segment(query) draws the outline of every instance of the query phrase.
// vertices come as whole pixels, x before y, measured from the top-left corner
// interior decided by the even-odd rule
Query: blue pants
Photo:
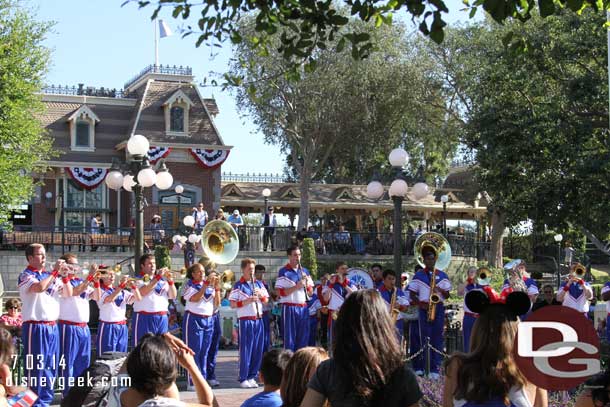
[[[429,344],[440,351],[444,351],[444,345],[443,334],[445,314],[444,306],[441,302],[436,305],[436,313],[435,320],[431,322],[428,322],[427,317],[427,309],[419,309],[419,321],[420,335],[422,346],[426,343],[426,338],[429,338]],[[428,353],[430,354],[430,373],[438,373],[441,365],[441,355],[432,349],[426,350],[423,351],[424,361],[424,367],[426,362]]]
[[[136,311],[133,316],[132,325],[132,331],[134,347],[138,345],[139,339],[147,333],[158,335],[168,332],[168,320],[167,315],[149,314],[142,314]]]
[[[332,317],[332,315],[329,311],[329,315],[327,325],[328,330],[327,331],[327,338],[328,348],[332,353],[333,345],[333,334],[334,324],[335,320]],[[335,312],[337,311],[333,311],[333,313]]]
[[[419,329],[419,320],[410,320],[409,323],[409,332],[410,336],[409,345],[409,354],[413,355],[421,349],[421,341]],[[424,371],[424,365],[423,358],[421,355],[413,359],[412,364],[415,371],[419,370]]]
[[[261,366],[263,351],[263,331],[262,320],[239,320],[239,383],[247,380],[256,379]]]
[[[294,352],[299,349],[307,346],[309,339],[309,312],[307,307],[292,306],[284,305],[282,311],[283,336],[284,348],[292,350]]]
[[[98,327],[97,344],[97,356],[99,356],[106,352],[127,352],[128,344],[128,329],[126,324],[121,324],[100,322]]]
[[[215,372],[216,360],[219,348],[220,338],[222,334],[222,330],[220,320],[220,313],[216,312],[213,316],[213,332],[209,349],[206,362],[207,362],[206,371],[205,377],[209,380],[216,380]]]
[[[74,378],[78,377],[89,367],[91,351],[91,334],[88,326],[83,327],[60,323],[59,326],[60,352],[60,358],[63,358],[62,365],[64,366],[59,366],[60,373],[63,378],[65,385],[63,392],[64,396],[70,391],[69,380],[70,376]]]
[[[463,320],[463,336],[464,352],[469,354],[470,350],[470,338],[473,326],[477,318],[472,315],[465,314]]]
[[[319,322],[317,316],[310,316],[309,323],[310,330],[309,331],[309,339],[308,346],[316,346],[317,331],[318,323]]]
[[[184,316],[183,327],[184,338],[187,346],[193,350],[195,362],[205,379],[206,378],[207,368],[207,358],[211,343],[212,338],[214,331],[214,316],[207,317],[197,315],[187,311]],[[192,379],[189,374],[189,384],[193,384]]]
[[[265,311],[262,315],[262,320],[264,333],[263,350],[265,352],[266,352],[270,349],[271,345],[270,340],[270,311]]]
[[[50,325],[25,322],[22,327],[23,354],[24,360],[24,377],[28,379],[27,386],[37,394],[39,398],[33,406],[48,406],[52,403],[54,394],[53,389],[57,374],[59,359],[59,331],[57,325]]]

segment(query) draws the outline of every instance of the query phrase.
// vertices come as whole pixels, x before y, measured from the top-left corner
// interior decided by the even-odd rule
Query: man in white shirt
[[[34,406],[49,406],[53,400],[53,387],[56,378],[59,361],[59,332],[56,322],[59,315],[59,308],[58,293],[62,283],[57,280],[60,270],[64,265],[64,260],[58,260],[55,264],[52,272],[45,270],[46,252],[44,246],[40,244],[30,244],[25,251],[28,266],[18,277],[18,287],[22,304],[22,315],[23,319],[22,332],[24,377],[28,379],[26,385],[35,392],[39,397]]]
[[[195,209],[192,215],[194,217],[195,221],[195,228],[197,231],[201,231],[204,227],[208,221],[208,215],[207,211],[204,210],[204,205],[201,201]]]

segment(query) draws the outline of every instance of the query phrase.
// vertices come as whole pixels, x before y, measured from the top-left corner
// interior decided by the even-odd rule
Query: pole
[[[557,287],[560,287],[561,283],[561,268],[560,264],[561,248],[561,242],[558,242],[558,246],[557,265]]]
[[[158,44],[158,27],[157,29],[158,24],[157,19],[153,20],[154,30],[154,43],[155,55],[154,64],[155,68],[159,65],[159,61]]]
[[[177,228],[180,229],[181,217],[181,195],[183,194],[178,194],[178,210],[177,221],[178,223]]]
[[[61,229],[62,251],[62,255],[66,254],[65,253],[65,227],[64,206],[63,185],[63,181],[62,184],[62,188],[60,191],[60,223]]]
[[[446,238],[447,234],[447,230],[446,215],[446,202],[443,202],[443,234]]]
[[[394,196],[392,197],[394,204],[394,218],[393,222],[394,226],[393,231],[393,242],[394,270],[397,275],[401,275],[399,274],[402,273],[402,218],[401,213],[403,198],[398,196]]]
[[[135,184],[132,188],[135,198],[135,245],[134,249],[135,263],[135,271],[137,277],[140,273],[140,258],[143,253],[144,242],[143,217],[143,187],[139,184]]]

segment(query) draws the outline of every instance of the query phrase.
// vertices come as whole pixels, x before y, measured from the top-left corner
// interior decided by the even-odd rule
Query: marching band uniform
[[[530,298],[533,296],[538,296],[539,292],[536,282],[532,279],[523,275],[522,279],[524,284],[526,288],[526,292]],[[509,279],[505,279],[502,288],[501,299],[505,300],[508,295],[514,290],[510,285]],[[531,307],[529,312],[519,316],[523,321],[531,311]],[[531,300],[532,304],[535,301]]]
[[[318,324],[320,320],[318,317],[318,311],[321,307],[321,302],[317,295],[318,294],[314,294],[307,303],[308,304],[309,320],[309,339],[308,346],[316,346],[317,332]]]
[[[588,319],[589,304],[589,300],[593,295],[592,289],[589,283],[581,279],[577,282],[572,282],[568,287],[567,282],[562,282],[557,293],[557,300],[561,302],[563,306],[569,307],[583,314]]]
[[[464,314],[462,326],[463,328],[463,338],[464,352],[467,353],[470,351],[470,340],[472,329],[477,318],[478,318],[479,314],[472,312],[467,306],[465,300],[463,303]],[[464,289],[464,299],[468,292],[475,290],[484,291],[493,303],[498,300],[498,295],[492,287],[488,285],[482,285],[473,281],[475,279],[469,278]]]
[[[219,348],[220,340],[221,335],[222,337],[222,332],[219,309],[219,308],[215,306],[213,316],[213,330],[211,342],[207,357],[206,375],[205,376],[209,384],[214,387],[220,385],[216,378],[215,372],[216,360]]]
[[[332,349],[333,334],[333,330],[335,318],[348,295],[357,290],[357,287],[345,276],[342,283],[336,282],[332,283],[329,281],[328,285],[323,289],[323,293],[328,299],[328,307],[329,311],[328,316],[328,343],[329,349]]]
[[[97,352],[98,356],[106,352],[127,352],[128,346],[128,330],[126,318],[126,304],[134,304],[135,296],[132,292],[125,290],[121,286],[114,288],[100,283],[101,293],[100,299],[97,301],[99,309],[99,323],[97,339]],[[105,302],[106,298],[112,296],[116,289],[122,291],[115,297],[114,301]]]
[[[424,268],[416,273],[409,285],[408,290],[416,294],[419,299],[419,321],[420,339],[423,346],[428,337],[430,345],[439,350],[443,350],[443,333],[445,316],[444,301],[443,295],[437,291],[440,300],[436,307],[436,315],[434,321],[429,322],[427,316],[427,312],[429,304],[431,278],[434,274],[436,285],[440,290],[449,291],[452,287],[450,281],[446,273],[440,270],[436,269],[432,273],[428,268]],[[430,370],[431,374],[438,374],[441,362],[440,355],[433,350],[431,351]],[[425,359],[426,351],[423,356]]]
[[[328,320],[329,316],[328,305],[328,301],[325,300],[322,293],[325,285],[319,284],[315,287],[315,294],[320,304],[319,322],[319,326],[321,342],[324,342],[324,340],[328,335]]]
[[[88,326],[89,318],[89,301],[92,297],[94,293],[94,289],[88,285],[80,295],[72,295],[68,297],[64,286],[60,286],[61,295],[59,301],[60,308],[59,315],[60,358],[63,358],[62,364],[61,375],[64,379],[65,386],[64,391],[64,396],[71,389],[68,385],[70,377],[77,378],[87,368],[89,367],[91,351],[91,334]],[[70,284],[73,289],[85,281],[72,275],[71,277],[64,277],[62,281],[64,285]],[[93,280],[93,276],[90,275],[89,282]]]
[[[170,284],[173,285],[173,281],[169,282],[161,279],[162,275],[157,275],[150,277],[158,281],[152,291],[140,299],[135,301],[133,307],[134,312],[132,324],[132,330],[134,341],[134,346],[137,346],[139,340],[145,333],[152,333],[158,335],[168,332],[168,320],[167,316],[169,301]],[[149,284],[140,279],[138,286],[139,290]]]
[[[254,280],[254,287],[242,277],[239,281],[236,282],[229,296],[229,301],[236,301],[237,311],[237,315],[239,322],[239,380],[241,384],[248,381],[255,381],[259,372],[262,360],[264,335],[262,321],[259,315],[262,316],[262,303],[267,302],[269,298],[269,294],[260,280]],[[243,304],[243,300],[246,300],[254,295],[255,289],[258,289],[262,295],[262,299],[252,303]]]
[[[212,343],[212,339],[214,331],[214,301],[216,293],[214,287],[209,285],[209,281],[196,281],[189,279],[184,286],[183,297],[186,301],[183,325],[184,338],[187,346],[193,350],[195,362],[205,379],[207,372],[207,358]],[[204,294],[199,301],[191,301],[192,297],[202,290],[204,290]],[[192,385],[192,379],[189,374],[189,384]]]
[[[610,301],[606,301],[607,318],[606,319],[606,337],[607,341],[610,341]],[[610,281],[606,282],[602,288],[601,293],[602,296],[606,293],[610,292]]]
[[[307,269],[303,268],[295,270],[288,264],[279,270],[278,277],[275,287],[280,297],[279,301],[282,305],[282,329],[284,345],[284,349],[289,349],[294,352],[299,349],[307,346],[309,342],[309,313],[307,309],[306,297],[303,289],[296,290],[287,296],[285,289],[293,287],[305,276],[306,282],[306,289],[309,291],[313,289],[313,282]]]
[[[59,316],[59,309],[58,294],[62,283],[58,280],[52,281],[44,292],[38,293],[29,290],[31,286],[53,275],[57,277],[58,271],[49,272],[42,270],[36,270],[29,266],[18,276],[18,287],[22,304],[22,316],[23,320],[22,331],[24,374],[27,379],[28,386],[39,396],[35,406],[46,406],[51,404],[54,394],[52,385],[56,377],[59,360],[59,332],[56,322]],[[33,358],[33,369],[28,369],[32,364],[27,362],[27,357]],[[38,362],[45,364],[43,369],[37,369]]]
[[[402,289],[396,287],[392,290],[388,290],[385,285],[382,285],[378,290],[382,298],[386,303],[387,308],[392,316],[392,311],[390,308],[394,289],[395,290],[398,290],[396,294],[396,304],[397,308],[405,310],[409,306],[410,302],[406,295]],[[400,345],[402,343],[403,333],[403,327],[404,321],[399,313],[395,326],[396,326],[398,340]]]

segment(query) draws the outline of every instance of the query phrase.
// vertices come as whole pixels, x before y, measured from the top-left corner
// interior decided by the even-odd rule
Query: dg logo
[[[600,343],[592,322],[582,314],[568,307],[560,306],[546,306],[529,315],[526,320],[519,324],[515,345],[513,349],[515,359],[519,368],[528,381],[542,388],[550,390],[569,390],[583,383],[586,379],[600,371]]]

